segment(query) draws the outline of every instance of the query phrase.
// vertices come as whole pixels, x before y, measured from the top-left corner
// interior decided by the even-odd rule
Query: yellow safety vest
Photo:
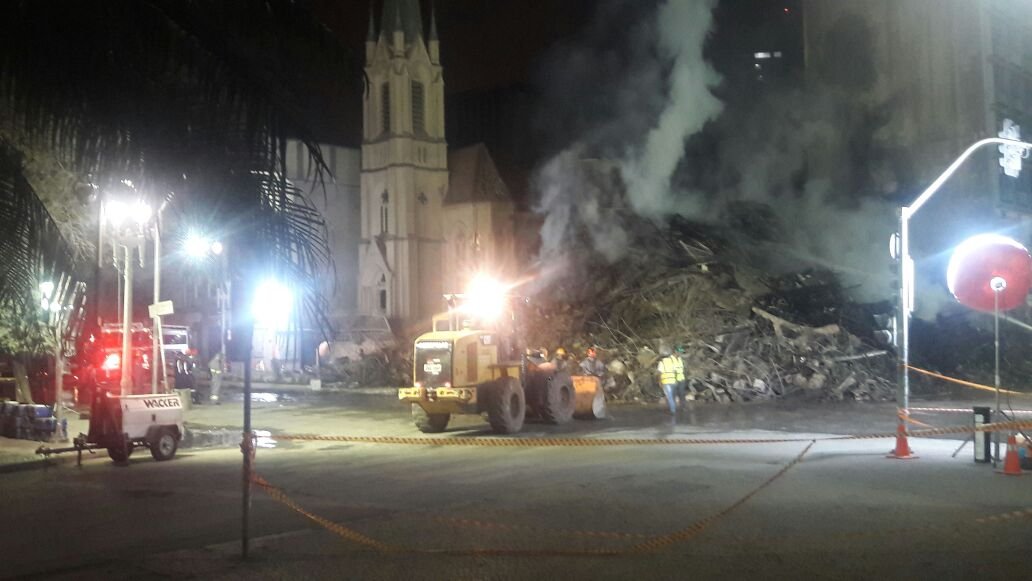
[[[660,384],[674,384],[685,380],[684,367],[683,361],[680,357],[672,356],[667,356],[660,361],[658,368],[660,372]]]

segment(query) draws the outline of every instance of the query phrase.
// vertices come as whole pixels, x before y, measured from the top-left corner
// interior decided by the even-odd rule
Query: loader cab
[[[498,351],[494,333],[467,329],[456,331],[436,331],[422,335],[414,342],[413,371],[414,385],[421,387],[454,387],[474,386],[494,378],[498,361]]]

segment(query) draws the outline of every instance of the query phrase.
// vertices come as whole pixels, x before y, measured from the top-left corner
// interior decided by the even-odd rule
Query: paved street
[[[382,396],[331,395],[319,398],[296,397],[256,404],[255,426],[271,431],[274,448],[258,450],[258,472],[308,511],[383,543],[426,551],[388,553],[343,540],[256,490],[253,508],[254,558],[239,563],[240,453],[235,450],[182,451],[175,461],[160,464],[138,451],[127,468],[103,460],[0,475],[3,494],[2,576],[123,579],[182,577],[238,579],[363,578],[375,579],[642,578],[1024,578],[1028,570],[1027,540],[1032,534],[1032,514],[981,524],[974,519],[1032,508],[1032,480],[994,475],[990,467],[972,463],[970,446],[951,459],[959,439],[916,440],[911,443],[922,458],[910,462],[884,459],[892,440],[817,442],[799,463],[749,498],[745,498],[800,454],[808,443],[568,448],[444,447],[275,441],[278,433],[418,436],[404,409]],[[612,420],[555,427],[528,425],[528,436],[775,438],[892,430],[892,405],[777,405],[727,407],[705,406],[674,421],[657,408],[615,407]],[[686,532],[652,554],[609,556],[557,556],[551,552],[624,549],[715,516],[701,530]],[[239,426],[239,402],[191,411],[192,424]],[[446,436],[488,437],[479,418],[462,418]],[[968,422],[966,415],[921,417],[939,426]],[[469,548],[527,552],[514,556],[460,554]]]

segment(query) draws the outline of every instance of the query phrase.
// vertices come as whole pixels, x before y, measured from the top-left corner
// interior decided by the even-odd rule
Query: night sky
[[[515,91],[536,94],[540,88],[542,63],[563,46],[575,45],[582,30],[591,24],[601,6],[623,5],[622,9],[650,13],[659,0],[435,0],[447,94],[454,100],[463,96],[468,100],[481,93]],[[706,53],[730,84],[749,74],[753,51],[781,49],[786,53],[786,65],[797,70],[802,64],[800,0],[722,0],[715,11],[716,25]],[[346,95],[324,93],[318,105],[316,135],[322,141],[357,146],[360,140],[361,106],[359,89]],[[364,55],[364,41],[368,24],[369,4],[360,0],[309,0],[314,12],[335,33],[361,64]],[[547,147],[531,145],[532,153],[505,151],[519,147],[511,144],[529,142],[525,139],[503,139],[479,134],[479,127],[453,127],[464,120],[449,118],[449,143],[460,146],[476,140],[485,141],[501,165],[532,166]],[[539,103],[513,115],[540,118]],[[429,21],[430,0],[422,0],[424,21]],[[376,0],[374,7],[378,29],[382,0]],[[531,128],[538,119],[525,119],[518,124]]]

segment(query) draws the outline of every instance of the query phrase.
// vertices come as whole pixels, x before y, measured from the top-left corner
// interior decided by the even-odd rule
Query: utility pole
[[[132,391],[132,338],[133,270],[133,247],[127,243],[125,244],[124,281],[123,328],[122,354],[120,366],[121,375],[120,386],[121,396],[130,395]]]
[[[160,384],[164,381],[165,369],[164,353],[161,345],[162,333],[160,315],[155,314],[152,320],[152,343],[151,366],[151,394],[158,394]],[[153,233],[154,237],[154,257],[153,304],[157,305],[160,301],[160,294],[161,282],[160,278],[161,266],[160,225],[160,209],[155,220]],[[159,377],[159,362],[161,374]]]

